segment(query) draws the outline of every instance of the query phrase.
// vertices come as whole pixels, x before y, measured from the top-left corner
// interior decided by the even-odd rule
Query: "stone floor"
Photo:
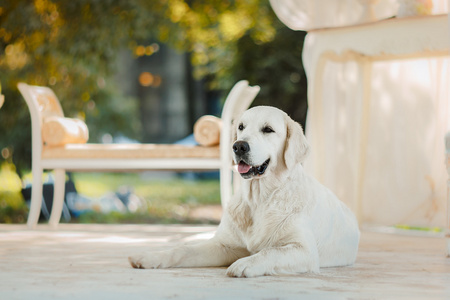
[[[110,225],[85,225],[62,224],[57,231],[41,224],[36,231],[31,231],[21,225],[0,225],[0,299],[286,299],[450,299],[450,258],[445,257],[445,242],[443,238],[396,235],[363,231],[357,263],[351,267],[322,269],[319,275],[304,274],[293,276],[280,276],[245,279],[230,278],[225,275],[225,268],[215,268],[148,270],[131,269],[126,256],[152,248],[165,248],[179,243],[208,238],[214,233],[215,227],[208,226]]]

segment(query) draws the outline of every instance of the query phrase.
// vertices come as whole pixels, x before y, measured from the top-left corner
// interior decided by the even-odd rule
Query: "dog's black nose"
[[[236,141],[233,146],[233,150],[236,155],[241,156],[249,152],[250,151],[250,147],[248,143],[244,141]]]

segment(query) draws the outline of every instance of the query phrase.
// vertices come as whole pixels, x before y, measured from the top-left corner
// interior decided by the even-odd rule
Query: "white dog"
[[[350,265],[354,263],[356,258],[360,234],[355,216],[332,192],[304,172],[301,164],[309,152],[309,148],[301,127],[283,112],[275,108],[260,106],[246,111],[236,125],[236,141],[233,146],[234,160],[242,178],[241,189],[230,202],[225,210],[218,230],[212,239],[195,244],[182,246],[166,251],[151,252],[128,258],[134,268],[209,267],[228,266],[227,275],[234,277],[252,277],[266,275],[311,272],[319,272],[319,268]]]

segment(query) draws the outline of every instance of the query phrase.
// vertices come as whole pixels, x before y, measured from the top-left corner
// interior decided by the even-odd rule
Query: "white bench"
[[[63,146],[51,147],[44,145],[42,137],[42,126],[44,118],[52,116],[64,117],[61,106],[54,92],[49,87],[32,86],[19,82],[18,87],[30,110],[32,125],[32,192],[30,210],[27,223],[30,228],[34,228],[38,222],[42,203],[42,175],[44,170],[53,170],[55,179],[53,204],[49,224],[56,227],[60,221],[64,198],[65,178],[66,170],[79,171],[117,171],[152,170],[220,170],[221,203],[224,207],[232,194],[231,147],[231,131],[232,121],[245,111],[259,92],[259,86],[249,86],[247,81],[239,81],[232,89],[226,99],[221,116],[223,122],[219,146],[210,147],[173,145],[168,144],[67,144]]]

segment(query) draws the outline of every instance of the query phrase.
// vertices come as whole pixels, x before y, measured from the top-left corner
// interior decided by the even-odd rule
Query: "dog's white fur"
[[[230,202],[225,210],[218,230],[212,239],[192,245],[185,245],[169,250],[148,253],[128,258],[134,268],[208,267],[228,266],[227,275],[234,277],[252,277],[266,275],[311,272],[319,272],[320,267],[344,266],[353,264],[356,258],[360,234],[355,216],[332,192],[310,176],[305,173],[301,164],[307,155],[309,148],[301,127],[283,112],[275,108],[260,106],[246,111],[236,125],[236,140],[247,142],[250,148],[246,162],[253,166],[258,166],[270,159],[269,165],[263,175],[252,176],[248,179],[242,179],[241,189]],[[263,132],[263,128],[268,127],[275,132]],[[240,158],[235,155],[235,162],[239,163]]]

